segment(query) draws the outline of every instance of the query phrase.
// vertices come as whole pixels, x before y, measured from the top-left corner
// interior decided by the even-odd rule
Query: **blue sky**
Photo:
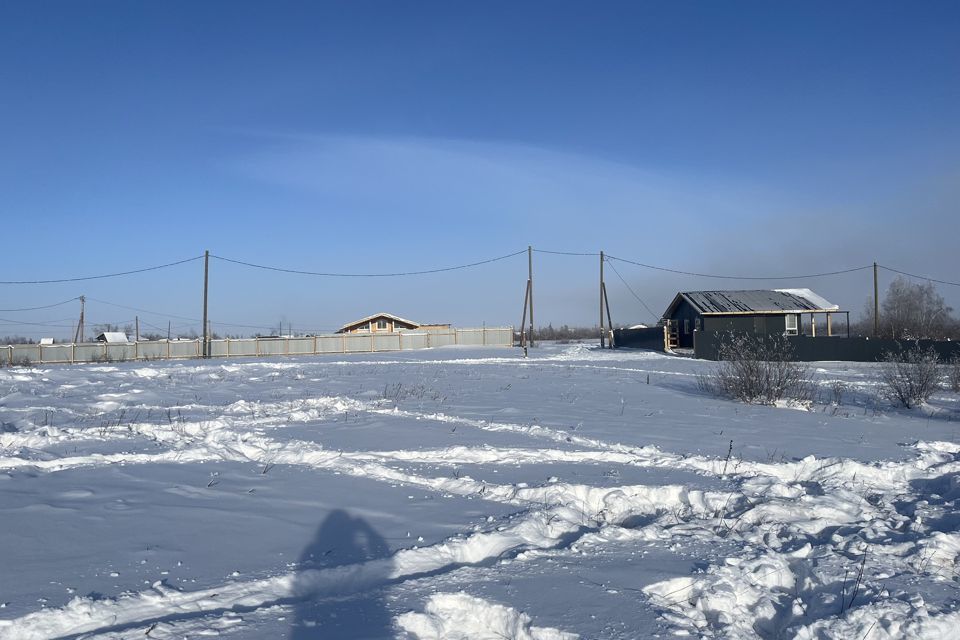
[[[7,228],[1,280],[57,278],[119,271],[211,253],[258,263],[315,271],[375,272],[429,269],[508,254],[532,244],[545,250],[595,251],[688,271],[748,275],[816,273],[877,262],[910,272],[958,282],[957,232],[960,228],[960,5],[954,2],[895,3],[643,2],[608,3],[316,2],[49,2],[0,4],[0,212]],[[332,279],[267,273],[214,260],[211,272],[211,316],[214,322],[324,329],[380,309],[424,321],[450,321],[461,325],[519,323],[526,263],[519,257],[474,269],[414,278]],[[0,286],[0,309],[38,306],[79,295],[183,317],[200,317],[201,269],[197,262],[150,274],[72,284]],[[536,256],[538,323],[596,323],[596,258]],[[620,263],[616,269],[657,313],[677,290],[740,287],[744,283],[669,275]],[[873,288],[869,273],[802,282],[752,282],[749,286],[808,286],[857,312]],[[612,273],[607,277],[615,322],[652,320]],[[0,319],[69,325],[76,305],[0,315]],[[127,321],[137,312],[92,302],[87,315],[95,321]],[[47,334],[55,328],[0,325],[0,333]],[[140,313],[142,321],[166,327],[166,316]],[[958,308],[957,286],[939,289]]]

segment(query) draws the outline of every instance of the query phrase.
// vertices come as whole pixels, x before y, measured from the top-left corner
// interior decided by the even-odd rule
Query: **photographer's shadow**
[[[381,587],[388,579],[392,567],[389,545],[365,520],[338,509],[330,513],[319,528],[313,540],[304,550],[299,561],[296,590],[303,596],[296,606],[290,640],[312,640],[322,638],[379,639],[395,637],[390,615],[383,601]]]

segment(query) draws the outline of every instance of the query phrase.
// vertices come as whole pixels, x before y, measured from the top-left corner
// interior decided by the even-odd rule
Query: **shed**
[[[798,335],[803,333],[802,315],[810,314],[809,328],[811,335],[816,336],[815,314],[826,314],[827,335],[832,335],[832,314],[841,312],[839,306],[833,304],[809,289],[776,289],[772,290],[696,291],[678,293],[665,312],[663,318],[669,332],[671,346],[689,348],[693,346],[694,331],[738,331],[772,335]]]
[[[347,323],[335,332],[338,333],[373,333],[396,332],[406,330],[410,330],[420,328],[420,324],[389,313],[381,312]]]
[[[110,343],[128,343],[129,341],[127,335],[123,332],[103,332],[96,337],[96,341]]]

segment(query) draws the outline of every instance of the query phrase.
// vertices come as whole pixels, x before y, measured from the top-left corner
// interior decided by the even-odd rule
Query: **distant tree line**
[[[867,300],[859,321],[851,326],[852,333],[866,336],[904,340],[928,339],[939,340],[960,340],[960,320],[953,315],[953,310],[930,282],[923,284],[914,283],[903,277],[898,277],[890,285],[879,305],[879,332],[875,332],[874,317],[874,302],[872,296]]]
[[[599,327],[571,327],[565,324],[556,329],[551,323],[544,327],[540,327],[534,330],[534,339],[538,340],[565,341],[598,338],[600,334]]]

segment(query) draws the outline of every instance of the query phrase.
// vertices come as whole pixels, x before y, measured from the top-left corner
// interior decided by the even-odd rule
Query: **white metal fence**
[[[417,332],[336,334],[301,337],[218,339],[210,341],[210,357],[271,356],[337,354],[412,350],[453,345],[486,346],[513,346],[513,329],[509,327],[485,327]],[[190,340],[176,340],[144,341],[124,343],[93,343],[44,345],[38,344],[9,345],[0,347],[0,366],[21,365],[135,361],[165,359],[186,359],[203,357],[202,339]]]

